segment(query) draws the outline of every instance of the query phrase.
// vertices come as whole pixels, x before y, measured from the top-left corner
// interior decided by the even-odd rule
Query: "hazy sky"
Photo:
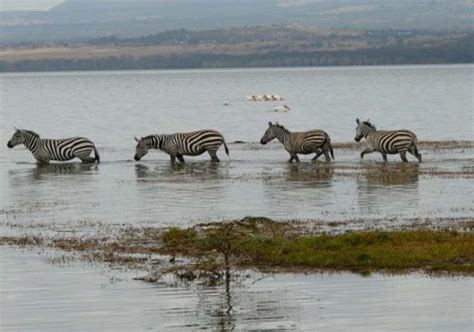
[[[21,10],[47,10],[56,5],[64,1],[62,0],[0,0],[0,11]]]

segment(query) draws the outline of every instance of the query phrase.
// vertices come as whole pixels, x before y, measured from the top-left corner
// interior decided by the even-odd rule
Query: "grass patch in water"
[[[350,271],[361,273],[380,271],[399,273],[420,270],[431,273],[442,272],[474,275],[474,234],[445,231],[419,230],[394,231],[390,232],[378,231],[353,232],[336,235],[321,234],[317,235],[305,235],[287,223],[278,223],[266,218],[245,218],[242,220],[225,223],[209,224],[187,229],[170,228],[162,234],[161,253],[199,258],[205,257],[224,261],[224,265],[231,265],[243,268],[256,268],[262,270],[317,270]]]
[[[100,233],[91,236],[45,237],[32,235],[6,236],[0,237],[0,245],[9,245],[23,247],[51,247],[67,252],[82,252],[84,257],[88,260],[107,263],[119,267],[139,268],[158,267],[158,274],[189,272],[211,275],[211,280],[237,269],[257,269],[265,272],[292,271],[350,271],[366,275],[372,272],[405,273],[418,270],[430,273],[442,273],[466,275],[474,275],[474,244],[473,219],[465,220],[458,231],[413,228],[393,231],[368,230],[338,234],[316,233],[308,231],[308,224],[300,222],[277,222],[269,218],[248,217],[237,221],[201,224],[188,229],[172,228],[164,229],[149,227],[132,227],[120,228],[119,232],[111,232],[105,237]],[[174,260],[175,256],[187,257],[191,260]]]

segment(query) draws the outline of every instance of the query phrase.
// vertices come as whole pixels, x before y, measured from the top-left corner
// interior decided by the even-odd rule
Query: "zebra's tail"
[[[223,143],[225,150],[226,153],[229,157],[229,150],[224,139],[223,138]]]
[[[332,146],[330,137],[328,135],[327,139],[327,143],[329,148],[329,150],[333,161],[334,159],[335,161],[333,148]]]
[[[95,162],[96,160],[99,165],[100,163],[100,156],[94,144],[93,147],[93,148],[95,156]]]

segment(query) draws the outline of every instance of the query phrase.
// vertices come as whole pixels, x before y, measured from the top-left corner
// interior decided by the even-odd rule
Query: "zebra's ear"
[[[134,138],[136,142],[141,142],[139,141],[141,140],[136,137],[134,137]]]
[[[267,124],[269,124],[269,128],[270,127],[273,125],[271,121]]]
[[[358,117],[356,120],[357,125],[358,124],[360,124],[360,121]]]

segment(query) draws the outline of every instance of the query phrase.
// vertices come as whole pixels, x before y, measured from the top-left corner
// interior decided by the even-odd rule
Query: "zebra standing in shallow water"
[[[169,154],[172,162],[175,162],[176,158],[182,163],[184,163],[183,155],[195,156],[200,155],[207,151],[212,159],[212,161],[219,162],[219,158],[217,156],[217,151],[223,143],[227,155],[229,155],[229,151],[223,136],[220,132],[213,130],[200,130],[195,132],[183,133],[178,133],[166,135],[150,135],[139,139],[135,137],[135,139],[138,143],[136,147],[136,152],[134,158],[137,161],[147,154],[149,149],[159,149]]]
[[[422,155],[419,153],[416,145],[417,141],[416,135],[411,131],[402,129],[398,130],[376,130],[375,126],[368,121],[361,122],[359,119],[356,119],[357,126],[356,131],[355,141],[358,142],[363,138],[365,138],[368,144],[365,150],[362,151],[360,155],[362,160],[365,154],[376,151],[381,153],[385,162],[387,161],[387,154],[399,154],[403,162],[407,162],[406,153],[409,152],[417,158],[420,163],[422,162]]]
[[[96,161],[100,164],[100,157],[93,142],[86,138],[82,137],[78,137],[59,139],[42,139],[39,135],[32,131],[28,130],[15,129],[17,130],[7,144],[8,148],[12,148],[17,145],[24,144],[33,155],[38,162],[43,163],[49,163],[49,161],[67,161],[77,157],[84,163],[92,163]],[[95,158],[89,156],[93,150],[95,154]]]
[[[311,161],[315,161],[323,154],[325,155],[326,161],[334,160],[334,154],[329,135],[325,131],[317,129],[303,132],[292,132],[277,123],[273,124],[269,121],[269,127],[264,134],[260,141],[260,143],[264,145],[276,138],[283,144],[290,156],[289,162],[295,161],[299,162],[298,154],[307,154],[316,153],[316,155]],[[330,152],[331,158],[329,155]]]

